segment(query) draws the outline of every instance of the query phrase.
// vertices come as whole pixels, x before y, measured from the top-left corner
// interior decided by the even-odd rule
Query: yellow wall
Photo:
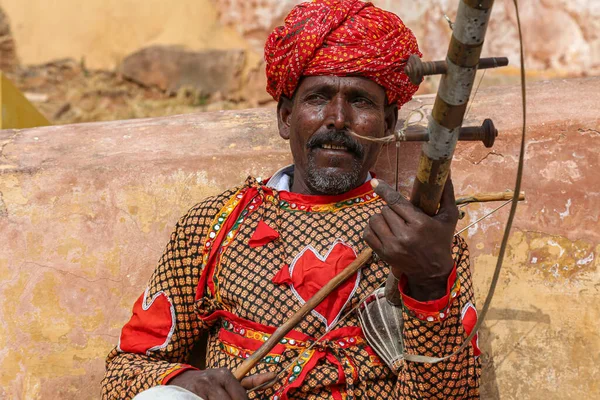
[[[0,129],[18,129],[45,126],[50,125],[49,121],[35,108],[5,76],[0,71]]]
[[[77,2],[70,0],[0,0],[0,5],[10,18],[19,56],[23,64],[36,64],[62,58],[73,58],[78,60],[85,55],[86,66],[93,68],[113,68],[127,55],[143,47],[153,44],[181,44],[193,49],[216,48],[246,48],[247,44],[234,29],[223,27],[218,23],[217,13],[209,0],[88,0]]]

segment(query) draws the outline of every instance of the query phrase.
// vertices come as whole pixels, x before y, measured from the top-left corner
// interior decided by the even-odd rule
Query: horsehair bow
[[[429,120],[427,136],[428,142],[423,146],[417,174],[410,201],[429,215],[434,215],[438,208],[444,185],[449,173],[452,157],[459,137],[465,128],[461,128],[474,80],[480,61],[480,56],[494,0],[461,0],[460,2],[446,61],[429,63],[408,62],[405,72],[415,79],[436,73],[443,73],[434,106],[432,116]],[[520,191],[523,173],[526,130],[526,96],[523,39],[518,4],[518,0],[513,0],[519,33],[521,72],[522,115],[523,121],[518,168],[511,206],[490,288],[476,325],[460,347],[450,355],[440,358],[409,354],[405,355],[405,360],[428,363],[436,363],[452,357],[463,351],[478,331],[486,316],[497,285],[518,202],[522,195]],[[287,321],[275,331],[263,345],[249,357],[233,372],[235,377],[240,380],[299,323],[338,286],[360,269],[373,255],[372,249],[367,248],[347,267],[323,287]],[[496,58],[486,62],[488,67],[504,65],[504,59]]]

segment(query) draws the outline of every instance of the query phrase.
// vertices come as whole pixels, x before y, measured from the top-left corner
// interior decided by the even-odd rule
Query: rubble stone
[[[241,75],[245,61],[245,52],[241,50],[212,50],[190,51],[178,46],[152,46],[140,50],[126,57],[119,68],[120,73],[125,77],[146,86],[156,86],[166,91],[174,93],[183,88],[190,88],[196,90],[202,95],[209,95],[220,93],[233,93],[240,89]]]

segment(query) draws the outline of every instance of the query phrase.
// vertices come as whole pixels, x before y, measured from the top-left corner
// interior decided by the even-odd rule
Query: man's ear
[[[396,127],[398,120],[398,107],[396,103],[391,105],[386,105],[384,110],[385,114],[385,136],[395,135]]]
[[[278,129],[281,137],[286,140],[289,140],[290,136],[290,120],[292,112],[292,107],[293,103],[292,100],[282,95],[279,100],[277,108]]]

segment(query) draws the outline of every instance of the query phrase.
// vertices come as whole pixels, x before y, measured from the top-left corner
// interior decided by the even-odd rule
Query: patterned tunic
[[[366,247],[361,235],[370,217],[385,204],[367,183],[341,196],[309,196],[274,190],[250,177],[243,186],[203,201],[181,218],[145,291],[135,303],[131,320],[123,328],[118,346],[108,355],[106,375],[102,383],[104,399],[129,398],[148,388],[166,383],[180,372],[195,368],[191,359],[201,333],[208,334],[206,367],[235,369],[324,284],[344,268]],[[386,280],[390,268],[385,263],[373,259],[310,314],[273,349],[249,374],[280,371],[278,383],[266,391],[249,393],[250,399],[349,399],[478,398],[480,367],[476,339],[461,353],[447,361],[433,365],[405,362],[398,375],[393,374],[366,342],[353,308]],[[452,249],[456,267],[449,279],[447,295],[441,299],[423,303],[410,298],[403,289],[404,339],[407,352],[436,357],[450,354],[463,343],[476,320],[467,246],[462,239],[456,238]],[[323,335],[322,341],[308,351],[308,346]],[[300,355],[298,362],[291,364]]]

